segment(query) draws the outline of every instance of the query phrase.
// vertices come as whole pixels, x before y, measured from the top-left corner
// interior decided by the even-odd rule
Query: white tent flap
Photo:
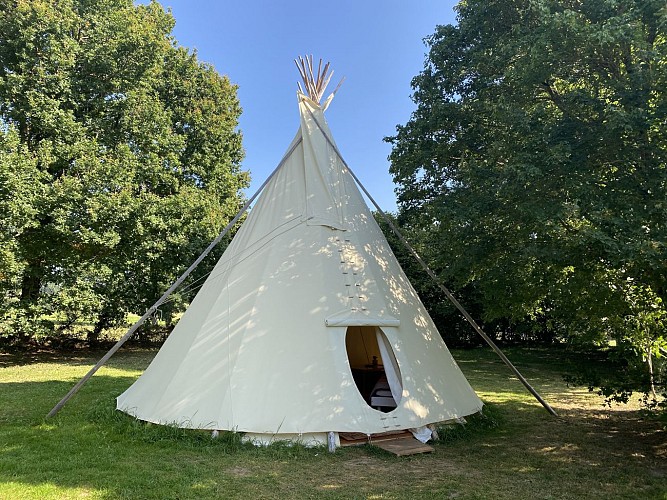
[[[401,401],[403,389],[400,372],[398,365],[391,346],[380,328],[376,328],[376,333],[377,341],[385,373],[390,389],[392,396],[397,404]]]

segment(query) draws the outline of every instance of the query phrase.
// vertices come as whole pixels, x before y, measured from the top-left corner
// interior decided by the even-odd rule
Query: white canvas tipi
[[[335,147],[323,114],[324,105],[298,92],[301,126],[280,168],[269,181],[252,210],[213,271],[146,371],[117,401],[117,408],[142,420],[190,428],[239,431],[263,443],[275,438],[326,442],[327,433],[353,432],[367,434],[422,427],[428,424],[455,419],[480,411],[482,404],[453,359],[428,314],[397,261]]]

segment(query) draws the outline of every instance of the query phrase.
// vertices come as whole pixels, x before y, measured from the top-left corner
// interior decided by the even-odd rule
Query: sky
[[[397,125],[406,123],[416,106],[411,100],[411,80],[422,70],[427,49],[422,39],[434,33],[436,26],[455,23],[454,0],[341,0],[337,2],[298,2],[259,0],[230,1],[210,0],[159,0],[164,7],[170,9],[176,22],[173,34],[179,45],[196,50],[200,60],[208,63],[238,86],[238,94],[243,111],[239,124],[246,154],[242,167],[251,172],[252,182],[247,195],[252,195],[284,155],[299,126],[296,92],[299,75],[293,61],[297,57],[312,54],[315,60],[329,61],[334,72],[326,97],[344,76],[345,80],[325,115],[342,156],[384,211],[397,211],[396,200],[388,162],[391,146],[382,139],[394,134]]]

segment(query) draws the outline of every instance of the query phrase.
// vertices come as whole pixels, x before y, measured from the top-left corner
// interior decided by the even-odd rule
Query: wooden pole
[[[73,386],[70,390],[51,410],[45,418],[50,418],[56,415],[64,406],[81,388],[120,348],[136,331],[182,283],[239,220],[268,183],[280,169],[291,154],[302,141],[301,137],[288,151],[279,164],[249,200],[246,202],[238,213],[191,265],[169,288],[128,330],[104,356],[90,369],[88,373]]]
[[[548,412],[554,416],[558,416],[555,411],[541,396],[531,385],[494,342],[485,333],[472,317],[448,289],[442,284],[437,276],[423,260],[373,198],[345,161],[333,142],[327,135],[313,113],[308,109],[309,112],[328,143],[334,150],[355,181],[360,187],[381,215],[398,238],[446,296],[461,313],[474,329],[487,343],[518,378],[525,387],[538,401]]]

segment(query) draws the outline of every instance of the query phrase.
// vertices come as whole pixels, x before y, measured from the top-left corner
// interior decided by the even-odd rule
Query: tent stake
[[[47,419],[56,415],[64,406],[81,388],[120,348],[136,331],[182,283],[239,220],[268,183],[281,168],[291,154],[302,141],[302,136],[298,141],[290,148],[278,165],[253,195],[243,206],[237,214],[191,265],[145,313],[142,317],[133,324],[128,330],[104,356],[89,371],[86,375],[73,386],[70,390],[51,410],[46,417]]]
[[[558,416],[554,409],[548,404],[504,354],[501,350],[483,330],[449,290],[446,286],[442,284],[437,276],[423,260],[382,209],[370,194],[343,158],[336,146],[330,139],[313,113],[308,109],[311,116],[324,136],[327,142],[334,150],[355,181],[363,191],[401,242],[408,250],[421,266],[450,301],[461,313],[474,329],[487,343],[518,378],[525,387],[550,414],[557,417]]]

